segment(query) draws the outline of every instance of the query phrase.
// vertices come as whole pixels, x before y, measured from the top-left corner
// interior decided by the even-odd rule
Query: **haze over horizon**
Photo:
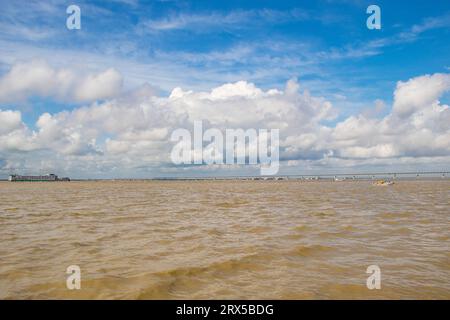
[[[280,129],[280,175],[358,172],[450,171],[450,41],[450,3],[446,1],[376,1],[381,9],[382,30],[368,30],[366,9],[373,1],[355,0],[326,0],[314,2],[236,1],[214,2],[116,0],[107,3],[103,1],[75,1],[81,10],[81,30],[67,30],[66,25],[68,3],[61,1],[0,1],[0,178],[6,178],[10,173],[35,174],[50,172],[75,178],[130,178],[255,175],[259,168],[246,165],[175,165],[170,161],[171,133],[178,128],[192,129],[194,120],[203,120],[206,128]]]

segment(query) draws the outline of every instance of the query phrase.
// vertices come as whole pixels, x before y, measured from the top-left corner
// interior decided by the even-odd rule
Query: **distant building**
[[[66,181],[70,181],[69,177],[59,178],[57,175],[53,174],[49,174],[47,175],[32,176],[18,175],[10,175],[8,180],[12,182],[49,182]]]

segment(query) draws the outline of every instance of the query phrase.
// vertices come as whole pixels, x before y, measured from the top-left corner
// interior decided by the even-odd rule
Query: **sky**
[[[170,158],[172,148],[171,133],[178,128],[192,129],[195,120],[203,120],[206,127],[222,130],[230,128],[280,129],[280,174],[294,174],[385,171],[448,171],[450,167],[450,1],[379,1],[345,0],[289,1],[170,1],[113,0],[109,1],[0,1],[0,178],[16,173],[38,174],[52,172],[77,178],[101,178],[251,175],[259,173],[258,168],[247,165],[174,165]],[[66,26],[67,6],[76,4],[81,10],[81,30],[69,30]],[[373,3],[381,8],[381,29],[368,29],[366,8]]]

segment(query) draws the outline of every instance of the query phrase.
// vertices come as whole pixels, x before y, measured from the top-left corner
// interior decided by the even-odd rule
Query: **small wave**
[[[216,207],[225,208],[236,208],[247,204],[250,202],[243,200],[233,200],[235,201],[225,202],[220,202],[215,205]]]
[[[264,268],[271,256],[264,254],[252,254],[238,258],[215,262],[205,266],[197,266],[179,267],[154,273],[148,276],[153,281],[143,289],[139,293],[138,299],[171,298],[177,298],[178,294],[182,294],[185,290],[191,291],[193,288],[202,286],[222,278],[226,278],[231,276],[235,277],[241,272],[255,272]]]
[[[209,229],[205,232],[209,235],[216,236],[218,237],[221,236],[225,234],[225,231],[218,228],[211,228],[213,229]]]
[[[241,270],[255,270],[260,269],[262,265],[261,262],[265,261],[269,258],[271,258],[271,256],[263,254],[250,254],[252,255],[247,255],[240,258],[228,259],[223,261],[217,262],[212,263],[206,266],[181,267],[156,273],[155,275],[162,277],[168,276],[172,277],[195,276],[206,273],[210,273],[235,272]]]
[[[267,226],[255,226],[245,230],[249,233],[256,234],[258,234],[267,232],[271,230],[271,228]]]
[[[347,232],[351,232],[356,230],[356,228],[354,226],[350,225],[343,225],[341,229],[342,231]]]
[[[411,230],[409,228],[405,227],[403,227],[396,229],[392,230],[392,233],[399,235],[407,235],[411,233]]]
[[[297,246],[292,250],[289,253],[294,256],[301,256],[306,257],[326,252],[332,251],[335,249],[334,248],[330,246],[320,245],[300,245],[298,246]]]
[[[410,212],[382,212],[376,215],[379,217],[384,218],[405,218],[413,216],[414,214]]]
[[[325,209],[327,210],[314,211],[310,213],[312,216],[323,217],[334,216],[336,213],[337,212],[333,209]]]
[[[295,226],[293,229],[296,231],[304,231],[309,229],[309,227],[303,224],[302,224]]]

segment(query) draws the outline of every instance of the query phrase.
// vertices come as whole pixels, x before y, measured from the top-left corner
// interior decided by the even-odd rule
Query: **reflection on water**
[[[178,181],[34,183],[0,183],[0,298],[120,298],[124,299],[241,298],[325,299],[332,298],[401,298],[450,299],[450,263],[449,236],[450,180],[437,181],[402,181],[390,187],[377,187],[368,182],[230,181]],[[366,286],[366,267],[373,264],[379,265],[382,273],[382,290],[368,290]],[[79,264],[82,273],[81,290],[66,290],[66,267]]]

